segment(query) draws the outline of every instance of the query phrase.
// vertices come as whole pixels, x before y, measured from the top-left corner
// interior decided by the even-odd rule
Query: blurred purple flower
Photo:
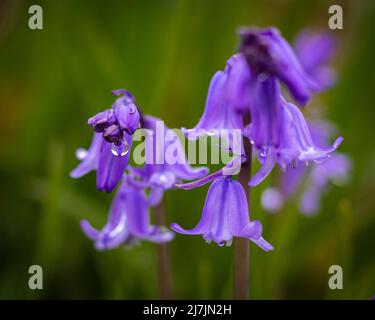
[[[200,221],[196,227],[190,230],[186,230],[176,223],[171,224],[172,230],[179,233],[189,235],[203,235],[203,238],[208,242],[214,241],[220,246],[224,245],[225,241],[228,246],[232,243],[233,236],[247,238],[255,243],[264,250],[268,251],[273,249],[272,245],[262,238],[262,227],[260,221],[250,221],[247,200],[244,190],[239,182],[228,177],[218,179],[213,182],[209,189],[203,210],[202,216]]]
[[[241,39],[240,52],[242,53],[250,68],[252,76],[259,82],[268,78],[276,78],[286,85],[291,95],[295,98],[297,102],[303,105],[309,100],[311,93],[320,90],[319,86],[310,75],[306,72],[287,41],[282,37],[279,31],[275,28],[257,29],[259,28],[241,28],[239,32]]]
[[[120,180],[128,164],[132,140],[132,135],[140,125],[140,116],[134,101],[134,97],[126,90],[121,89],[113,91],[113,95],[124,95],[116,99],[112,108],[99,113],[89,119],[88,123],[95,130],[93,141],[89,149],[86,154],[82,151],[78,154],[79,158],[82,162],[69,174],[74,178],[78,178],[93,170],[97,170],[97,188],[110,193],[116,186]]]
[[[150,223],[148,206],[146,197],[143,190],[134,188],[123,182],[116,195],[111,206],[107,223],[102,230],[98,230],[92,227],[90,223],[86,220],[81,220],[81,227],[88,238],[94,241],[97,250],[102,250],[111,249],[123,245],[130,245],[139,240],[145,240],[157,243],[166,242],[172,240],[174,236],[173,232],[168,231],[165,227],[152,226]]]
[[[336,79],[336,75],[333,69],[328,64],[333,57],[337,50],[337,41],[331,32],[320,32],[309,30],[305,30],[297,35],[294,47],[297,57],[306,71],[319,85],[323,89],[331,87],[334,83]]]

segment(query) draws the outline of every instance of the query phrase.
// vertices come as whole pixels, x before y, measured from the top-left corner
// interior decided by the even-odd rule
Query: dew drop
[[[207,133],[208,136],[214,136],[216,134],[216,130],[214,129],[210,130],[208,130]]]
[[[78,148],[75,153],[76,157],[78,160],[82,160],[86,158],[88,151],[86,149],[82,148]]]
[[[259,156],[263,158],[265,158],[267,155],[267,149],[266,148],[262,148],[259,153]]]
[[[122,157],[126,155],[129,151],[129,145],[126,139],[124,138],[122,138],[120,144],[112,143],[111,147],[111,151],[114,156],[118,157]]]

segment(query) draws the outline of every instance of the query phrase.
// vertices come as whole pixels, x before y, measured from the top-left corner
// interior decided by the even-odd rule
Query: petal
[[[163,171],[152,174],[149,183],[151,187],[159,187],[163,189],[169,189],[173,187],[176,181],[176,177],[175,176],[172,172],[167,171]]]
[[[202,234],[204,239],[208,242],[214,241],[220,246],[227,242],[231,243],[233,235],[232,232],[233,227],[231,224],[233,219],[232,215],[236,215],[237,205],[233,188],[231,186],[232,181],[228,178],[215,180],[208,191],[201,219],[197,226],[191,230],[186,230],[176,224],[171,225],[172,230],[184,234],[193,235]]]
[[[109,214],[108,221],[104,227],[101,231],[99,231],[91,226],[89,222],[85,220],[81,221],[81,227],[87,237],[94,241],[96,249],[100,250],[111,249],[116,247],[126,242],[129,236],[128,226],[127,219],[123,204],[124,198],[120,192],[118,192],[115,197],[112,203]]]
[[[329,157],[329,154],[336,150],[344,139],[341,137],[337,138],[331,147],[325,148],[317,147],[313,141],[309,129],[302,113],[299,108],[292,104],[288,102],[285,106],[292,116],[293,120],[295,135],[296,144],[300,150],[299,160],[323,160]]]
[[[304,177],[307,173],[306,166],[302,163],[297,163],[299,164],[295,167],[289,166],[285,172],[282,172],[280,179],[281,181],[281,187],[282,193],[286,198],[290,197],[295,194],[295,193],[302,182],[302,181]]]
[[[210,171],[207,167],[193,167],[188,164],[177,164],[172,166],[171,167],[171,171],[175,174],[177,178],[185,180],[191,180],[199,178],[205,175]]]
[[[212,220],[216,218],[215,215],[215,206],[223,201],[222,197],[222,179],[215,181],[210,187],[208,191],[201,218],[199,222],[193,229],[189,230],[182,228],[179,224],[173,223],[170,226],[173,231],[183,234],[190,235],[204,234],[204,233],[208,232],[210,227],[213,222]]]
[[[125,210],[127,214],[128,219],[129,227],[131,234],[139,238],[146,236],[150,230],[149,209],[148,211],[147,201],[143,190],[138,190],[130,188],[126,188],[123,193],[124,197],[124,204]]]
[[[116,156],[112,154],[111,148],[111,144],[107,142],[102,143],[97,173],[97,189],[102,190],[107,192],[111,192],[116,186],[121,179],[123,175],[128,164],[130,154],[130,150],[124,156]],[[132,141],[131,136],[124,133],[125,138],[128,144],[128,148],[130,149]]]
[[[250,223],[249,218],[249,214],[248,201],[244,190],[241,184],[237,180],[227,179],[226,178],[227,188],[225,195],[225,209],[227,212],[230,228],[231,234],[239,237],[243,236],[240,234],[244,227]]]
[[[116,118],[121,128],[128,132],[129,134],[133,134],[140,126],[140,115],[136,106],[131,102],[127,102],[129,103],[123,103],[117,106],[116,107],[115,112]]]
[[[88,238],[94,241],[98,240],[100,233],[97,229],[93,228],[90,223],[86,220],[81,220],[80,226],[83,231]]]
[[[296,54],[299,60],[306,71],[311,74],[314,74],[317,69],[323,66],[328,63],[333,56],[337,50],[337,43],[332,33],[324,32],[314,32],[311,30],[305,30],[298,35],[294,46]]]
[[[240,156],[235,156],[229,163],[219,170],[207,176],[192,182],[187,183],[183,184],[176,184],[175,186],[178,188],[188,190],[202,186],[220,177],[224,176],[228,176],[238,174],[238,173],[241,168],[242,161],[242,157]]]
[[[276,163],[276,159],[271,150],[269,150],[265,160],[260,169],[251,179],[248,185],[253,187],[258,185],[259,184],[269,175]]]
[[[274,248],[273,246],[262,237],[258,238],[260,239],[249,239],[252,241],[262,249],[267,252],[273,250]]]
[[[274,28],[261,29],[251,28],[240,28],[241,44],[241,51],[244,55],[249,66],[256,76],[269,74],[275,76],[285,84],[294,98],[301,104],[305,104],[310,97],[312,91],[318,91],[319,87],[303,68],[297,58],[293,50],[285,39],[280,34],[278,30]]]
[[[168,242],[174,239],[174,233],[168,230],[167,228],[163,227],[154,227],[153,233],[152,231],[150,235],[149,234],[146,238],[148,241],[156,243],[163,243]]]
[[[97,169],[100,153],[101,146],[103,141],[102,135],[99,133],[94,133],[93,139],[90,147],[87,152],[86,156],[82,159],[81,163],[69,174],[73,178],[77,178],[81,177],[89,172]]]
[[[230,104],[235,108],[240,111],[245,112],[250,105],[250,101],[248,84],[250,80],[250,70],[247,65],[243,54],[239,53],[234,55],[227,61],[227,65],[230,69],[227,84],[227,98]]]
[[[222,71],[216,72],[211,81],[210,84],[206,101],[205,108],[204,112],[200,120],[196,126],[191,130],[197,130],[202,129],[206,130],[218,128],[217,124],[222,120],[223,115],[225,99],[225,85],[227,78],[227,74]],[[185,132],[189,135],[189,129]]]
[[[261,237],[262,233],[262,227],[261,223],[257,220],[249,222],[243,228],[239,234],[240,237],[242,237],[250,239],[258,239]]]
[[[153,207],[156,206],[162,201],[164,193],[164,189],[160,187],[154,187],[150,189],[150,191],[148,199],[148,205]]]
[[[157,243],[171,241],[175,235],[164,227],[153,226],[150,223],[148,201],[145,195],[143,190],[139,190],[128,188],[124,191],[125,198],[124,203],[127,214],[129,226],[129,230],[132,235],[137,238]]]
[[[275,77],[271,76],[261,82],[257,79],[252,79],[250,83],[251,115],[252,121],[250,130],[251,132],[251,139],[257,148],[261,148],[272,145],[277,147],[280,143],[280,131],[283,124],[282,119],[281,101],[280,97],[281,93],[279,84]]]

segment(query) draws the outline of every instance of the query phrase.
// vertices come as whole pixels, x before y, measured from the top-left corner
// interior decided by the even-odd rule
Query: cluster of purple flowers
[[[261,165],[260,170],[248,181],[251,187],[261,183],[277,164],[285,171],[283,178],[288,181],[299,181],[294,176],[300,174],[308,163],[314,164],[313,180],[309,185],[310,199],[318,196],[320,190],[327,180],[347,172],[349,165],[342,155],[330,156],[344,139],[338,137],[331,146],[327,145],[327,135],[319,128],[307,122],[300,108],[291,102],[291,98],[301,106],[305,105],[315,92],[320,92],[330,86],[335,78],[333,72],[326,64],[334,46],[331,38],[320,34],[302,34],[294,50],[275,28],[260,29],[243,27],[239,32],[241,42],[239,52],[230,57],[224,70],[216,72],[210,83],[204,112],[198,124],[192,129],[182,129],[188,139],[197,139],[203,135],[220,136],[220,129],[240,132],[243,139],[248,139]],[[250,221],[246,194],[242,185],[234,178],[242,162],[251,160],[243,147],[238,149],[233,135],[226,136],[228,148],[234,151],[233,159],[218,171],[207,176],[207,168],[192,168],[186,160],[173,164],[149,161],[139,168],[128,165],[133,133],[140,127],[150,131],[146,146],[153,150],[148,156],[156,158],[156,150],[166,150],[168,143],[159,144],[154,135],[156,118],[140,113],[132,95],[127,90],[115,90],[114,95],[120,95],[111,108],[92,117],[88,122],[95,132],[92,144],[87,152],[80,149],[77,155],[82,162],[70,175],[77,178],[92,170],[97,170],[97,189],[110,192],[120,184],[109,214],[108,222],[101,231],[95,230],[85,219],[81,225],[87,236],[94,241],[97,249],[111,248],[141,239],[157,242],[170,241],[174,234],[166,228],[150,225],[149,209],[161,202],[164,191],[172,188],[191,189],[212,182],[208,192],[200,222],[190,231],[175,223],[171,224],[171,229],[176,232],[191,235],[202,235],[207,242],[213,241],[219,245],[231,244],[233,237],[242,237],[250,240],[266,251],[274,249],[262,236],[262,225],[258,220]],[[266,202],[276,202],[278,197],[287,197],[287,193],[273,192]],[[186,184],[182,180],[195,180]]]
[[[155,124],[158,119],[148,115],[141,115],[135,102],[135,98],[127,91],[122,89],[113,91],[113,95],[122,95],[113,103],[112,108],[99,113],[89,119],[88,123],[94,130],[94,137],[91,145],[88,150],[78,149],[77,156],[81,162],[71,173],[71,177],[78,178],[93,170],[96,170],[98,190],[109,192],[119,185],[118,189],[110,209],[107,223],[101,231],[92,227],[87,220],[81,221],[81,226],[87,237],[94,241],[95,247],[99,250],[109,249],[123,245],[129,245],[140,240],[146,240],[157,243],[173,240],[174,234],[165,227],[150,225],[150,208],[158,205],[162,199],[164,191],[171,188],[183,179],[189,180],[196,179],[207,174],[207,168],[192,168],[184,158],[175,165],[160,164],[156,161],[157,150],[168,147],[168,143],[156,139],[154,134]],[[129,156],[131,152],[133,133],[140,127],[147,129],[148,134],[146,146],[152,144],[151,152],[147,152],[148,157],[153,157],[141,167],[133,167],[129,165]],[[182,152],[178,150],[177,154],[181,156]]]
[[[292,166],[287,167],[279,176],[279,181],[277,186],[268,188],[263,192],[262,199],[262,206],[267,210],[271,212],[275,212],[279,211],[286,200],[295,196],[299,188],[303,188],[299,203],[299,208],[301,212],[307,215],[311,215],[317,213],[320,207],[320,199],[330,182],[339,185],[345,184],[348,180],[351,167],[351,160],[348,155],[341,153],[329,154],[329,158],[322,162],[314,163],[309,166],[303,161],[298,161]],[[337,46],[335,39],[328,33],[319,33],[307,30],[298,35],[294,47],[296,55],[304,68],[324,90],[330,88],[335,84],[336,77],[335,72],[327,65],[336,52]],[[332,137],[337,131],[334,125],[330,121],[319,119],[308,119],[307,124],[311,135],[311,139],[318,147],[326,147]],[[337,139],[334,145],[338,143]]]

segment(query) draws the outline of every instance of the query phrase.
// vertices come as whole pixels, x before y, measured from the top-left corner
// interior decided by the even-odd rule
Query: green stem
[[[249,299],[249,277],[250,251],[249,240],[242,238],[235,238],[234,241],[234,299],[239,300],[245,300]],[[247,185],[251,177],[251,171],[252,147],[248,139],[244,138],[243,140],[245,153],[247,157],[247,161],[242,164],[241,169],[239,176],[239,181],[244,189],[246,194],[247,200],[250,208],[250,190],[251,188]]]
[[[172,299],[172,290],[171,271],[168,250],[166,243],[156,244],[157,265],[159,286],[159,292],[160,298],[164,300],[168,300]],[[162,201],[154,208],[155,224],[159,226],[165,226],[166,222],[164,201]]]

